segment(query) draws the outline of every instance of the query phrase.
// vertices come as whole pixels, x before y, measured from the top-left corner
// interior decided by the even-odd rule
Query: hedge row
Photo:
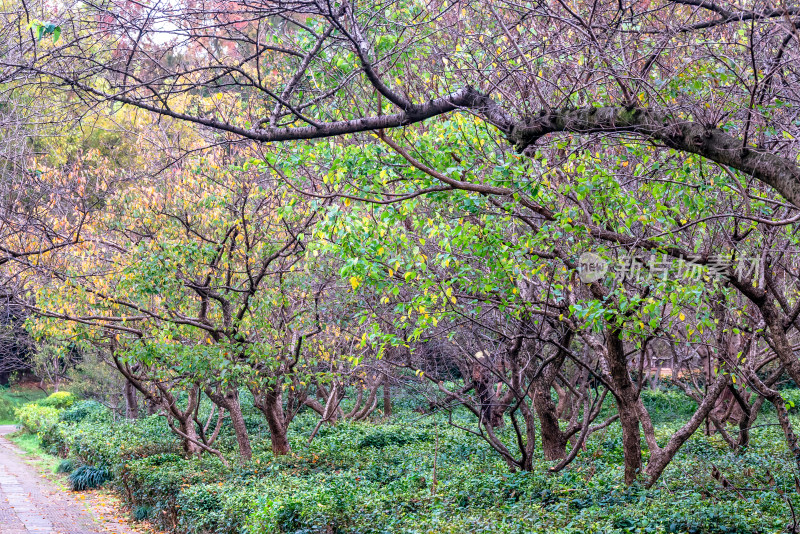
[[[771,488],[741,496],[723,489],[709,473],[713,463],[737,486],[752,485],[753,470],[776,475],[778,488],[792,488],[791,461],[773,427],[754,429],[756,446],[742,455],[732,455],[720,441],[695,435],[670,468],[657,489],[622,486],[621,441],[617,428],[595,436],[573,467],[554,476],[547,471],[549,464],[540,461],[533,473],[511,473],[482,442],[432,419],[420,421],[418,413],[401,414],[394,424],[346,423],[324,427],[310,447],[305,442],[316,419],[302,415],[293,425],[291,438],[294,455],[276,458],[269,453],[266,432],[256,416],[249,417],[255,451],[254,460],[243,465],[236,462],[234,438],[226,427],[221,443],[230,466],[211,456],[187,459],[161,417],[153,416],[132,422],[118,419],[97,403],[81,401],[65,409],[38,405],[26,409],[26,427],[38,433],[50,451],[69,459],[63,470],[75,473],[83,466],[96,477],[102,472],[131,508],[134,518],[150,520],[165,531],[190,534],[333,533],[612,532],[769,533],[784,530],[790,514],[784,498]],[[678,397],[652,395],[647,401],[683,411]],[[659,430],[667,435],[676,423],[664,412]],[[433,487],[434,455],[437,468],[437,485]]]

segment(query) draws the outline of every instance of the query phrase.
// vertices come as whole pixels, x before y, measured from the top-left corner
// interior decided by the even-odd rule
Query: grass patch
[[[6,436],[27,454],[37,468],[47,473],[56,473],[59,463],[60,465],[61,459],[46,453],[42,448],[38,436],[24,431],[20,431]]]
[[[39,440],[37,436],[26,432],[18,432],[8,436],[17,446],[30,455],[35,455],[43,452],[39,444]]]

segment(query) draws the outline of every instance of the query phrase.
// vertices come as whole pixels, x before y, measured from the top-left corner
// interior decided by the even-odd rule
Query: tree
[[[32,339],[25,330],[24,323],[26,317],[24,308],[14,302],[13,294],[6,294],[3,300],[2,307],[2,314],[0,318],[0,384],[8,385],[10,379],[13,374],[29,371],[32,366]]]
[[[250,388],[270,427],[274,453],[284,454],[290,451],[285,431],[298,405],[286,412],[282,396],[288,393],[292,404],[296,382],[304,369],[302,343],[319,331],[314,304],[324,286],[305,285],[303,269],[304,240],[317,216],[319,203],[306,203],[266,174],[240,167],[232,169],[212,154],[184,172],[178,169],[173,176],[126,189],[111,199],[103,221],[90,229],[92,238],[62,255],[38,293],[35,307],[41,316],[53,319],[51,329],[65,319],[99,340],[112,336],[114,360],[122,373],[149,400],[165,409],[179,424],[174,430],[190,443],[186,451],[196,454],[202,446],[193,419],[204,394],[230,416],[243,460],[250,459],[251,448],[238,397],[238,387]],[[188,405],[178,408],[173,390],[188,390]]]

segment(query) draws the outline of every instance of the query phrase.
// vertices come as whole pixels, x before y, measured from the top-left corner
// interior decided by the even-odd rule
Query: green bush
[[[61,421],[77,423],[83,421],[88,418],[98,418],[107,415],[108,409],[104,406],[97,402],[92,400],[83,400],[75,403],[61,413],[60,418]]]
[[[161,527],[167,529],[177,529],[182,512],[179,500],[182,491],[198,485],[214,483],[225,479],[228,475],[228,471],[217,458],[210,457],[187,459],[173,452],[156,454],[138,459],[130,459],[116,466],[116,483],[132,506],[146,507],[152,510],[152,515]]]
[[[399,425],[388,425],[383,428],[379,427],[359,440],[358,445],[359,448],[381,448],[394,445],[401,446],[417,441],[425,441],[431,439],[427,433],[411,432],[406,428]]]
[[[53,431],[59,420],[59,410],[53,407],[34,404],[27,404],[15,411],[16,416],[24,428],[30,432],[41,437],[45,434]]]
[[[15,413],[15,407],[13,403],[9,400],[2,396],[0,396],[0,421],[6,421],[14,419]]]
[[[42,446],[49,452],[53,454],[66,453],[61,446],[63,429],[58,424],[62,419],[64,414],[69,407],[73,406],[76,400],[70,392],[56,392],[45,398],[26,404],[15,411],[15,415],[25,429],[39,437]]]
[[[151,509],[146,506],[136,506],[133,511],[133,516],[134,520],[138,521],[142,521],[150,518],[151,514]]]
[[[70,474],[76,469],[77,465],[76,461],[69,458],[67,458],[62,460],[59,464],[56,469],[56,473],[63,474]]]
[[[87,465],[81,465],[70,474],[68,478],[72,491],[82,491],[99,487],[110,479],[110,474],[106,469]]]
[[[272,532],[281,533],[308,532],[361,532],[368,523],[363,520],[370,518],[374,526],[375,519],[391,512],[392,504],[389,499],[381,498],[377,485],[351,473],[331,476],[319,475],[300,481],[285,481],[280,485],[262,485],[262,493],[257,501],[255,510],[248,518],[243,531],[250,533]],[[286,486],[291,487],[290,491],[286,491]]]
[[[72,393],[65,391],[62,391],[53,393],[44,399],[37,401],[38,406],[51,407],[59,410],[68,408],[74,404],[77,399]]]
[[[127,460],[147,457],[156,454],[177,451],[178,444],[175,437],[161,418],[151,417],[134,422],[125,420],[116,420],[105,409],[77,423],[63,421],[51,435],[52,448],[63,456],[69,455],[86,464],[114,468]]]

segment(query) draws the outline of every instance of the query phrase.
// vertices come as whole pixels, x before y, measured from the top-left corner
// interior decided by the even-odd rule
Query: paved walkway
[[[35,468],[25,463],[22,458],[24,453],[3,436],[16,430],[14,426],[0,426],[0,534],[110,534],[132,534],[132,531],[121,525],[99,522],[79,503],[75,495],[64,491],[38,474]]]

